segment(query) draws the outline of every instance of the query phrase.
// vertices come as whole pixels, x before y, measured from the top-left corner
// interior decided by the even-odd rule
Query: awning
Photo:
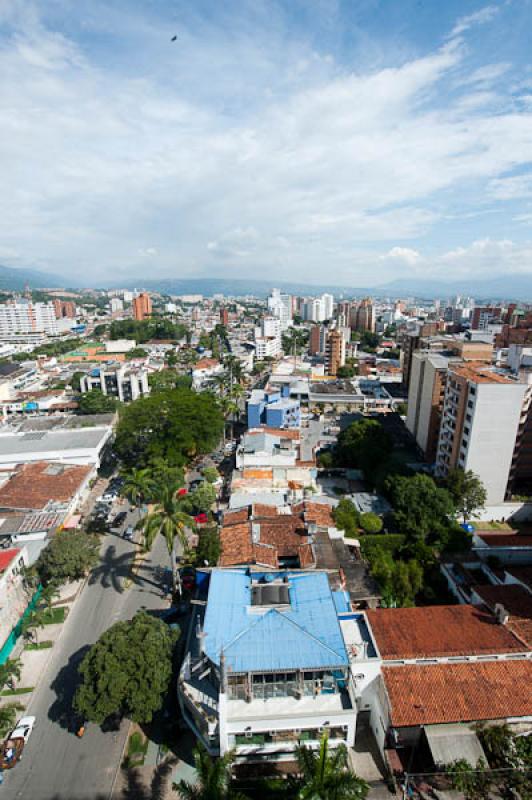
[[[428,725],[424,727],[426,738],[436,767],[442,767],[461,759],[466,760],[471,766],[475,766],[480,758],[486,760],[485,754],[476,733],[465,725],[459,724],[443,724],[439,725]]]

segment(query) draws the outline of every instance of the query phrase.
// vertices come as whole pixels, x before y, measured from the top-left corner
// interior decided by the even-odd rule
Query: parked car
[[[125,531],[124,530],[123,538],[129,541],[133,540],[134,533],[134,529],[133,525],[128,525]]]
[[[112,524],[112,528],[117,528],[121,526],[125,521],[127,517],[127,512],[123,511],[117,514],[114,518]]]
[[[36,722],[36,716],[25,716],[18,721],[16,726],[10,735],[11,739],[23,738],[25,743],[27,743],[29,739]]]
[[[196,571],[194,567],[186,566],[188,567],[183,567],[180,571],[181,583],[183,588],[188,591],[192,591],[194,589],[196,581]]]

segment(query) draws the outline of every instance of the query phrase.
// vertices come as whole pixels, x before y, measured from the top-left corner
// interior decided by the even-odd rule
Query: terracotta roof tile
[[[492,614],[486,613],[473,606],[467,605],[455,605],[392,609],[367,610],[367,617],[383,660],[408,659],[523,652],[523,645],[505,627],[497,622]]]
[[[523,587],[517,584],[508,584],[504,585],[490,585],[473,587],[475,591],[493,612],[496,605],[501,604],[509,615],[506,627],[526,645],[530,648],[532,647],[532,594]]]
[[[90,466],[57,464],[45,462],[35,462],[23,465],[0,489],[0,508],[34,509],[39,510],[45,507],[49,501],[62,502],[69,502],[78,491],[94,469]]]
[[[16,559],[20,553],[20,548],[11,548],[4,550],[0,550],[0,574],[4,572],[8,568],[12,561]]]
[[[265,517],[277,517],[279,514],[278,508],[276,506],[272,506],[264,504],[257,503],[252,505],[252,515],[254,518]]]
[[[502,719],[532,715],[532,661],[523,659],[507,661],[473,662],[457,664],[413,665],[398,667],[383,667],[382,672],[391,706],[391,724],[395,727]]]
[[[237,523],[222,527],[220,534],[222,553],[220,560],[220,566],[226,566],[249,563],[259,563],[275,567],[279,566],[279,558],[298,558],[302,555],[306,567],[315,561],[303,521],[296,515],[280,515],[276,517],[266,517],[262,519]],[[259,531],[258,541],[253,542],[252,532],[256,525]],[[308,546],[308,550],[301,549]]]
[[[236,511],[229,512],[225,512],[223,518],[223,522],[224,526],[227,526],[242,522],[247,521],[249,517],[249,507],[245,507]]]

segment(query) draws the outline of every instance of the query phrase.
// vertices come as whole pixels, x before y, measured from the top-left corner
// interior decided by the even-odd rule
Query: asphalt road
[[[23,760],[10,772],[4,773],[4,783],[0,788],[0,798],[9,800],[108,800],[120,762],[128,727],[124,722],[118,730],[103,732],[95,724],[89,724],[82,740],[67,729],[71,723],[71,700],[75,689],[77,666],[91,644],[110,626],[119,620],[130,619],[141,606],[150,609],[164,607],[168,604],[161,591],[160,569],[170,565],[163,537],[157,537],[152,554],[134,577],[130,588],[123,588],[124,579],[129,575],[132,558],[136,545],[125,541],[118,535],[107,534],[103,542],[100,562],[70,612],[59,640],[54,647],[52,657],[26,712],[37,716],[37,723],[24,752]]]

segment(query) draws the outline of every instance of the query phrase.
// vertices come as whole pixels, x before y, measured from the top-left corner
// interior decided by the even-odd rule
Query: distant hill
[[[282,282],[275,280],[253,280],[216,278],[143,280],[139,278],[119,284],[114,284],[115,288],[138,288],[165,293],[170,295],[199,294],[208,297],[218,293],[228,296],[236,296],[253,295],[259,297],[266,297],[271,291],[272,287],[276,287],[287,293],[299,295],[315,295],[327,292],[333,293],[337,296],[343,292],[350,296],[370,293],[370,289],[324,285],[316,285],[298,282]]]
[[[53,274],[31,269],[19,268],[12,268],[0,265],[0,290],[9,290],[14,291],[23,290],[27,282],[32,289],[43,288],[59,288],[65,286],[65,279]]]
[[[373,294],[408,295],[426,299],[450,297],[454,295],[469,295],[478,300],[503,300],[532,301],[532,275],[518,274],[512,274],[491,279],[470,279],[450,282],[446,281],[415,279],[397,279],[373,288]]]

